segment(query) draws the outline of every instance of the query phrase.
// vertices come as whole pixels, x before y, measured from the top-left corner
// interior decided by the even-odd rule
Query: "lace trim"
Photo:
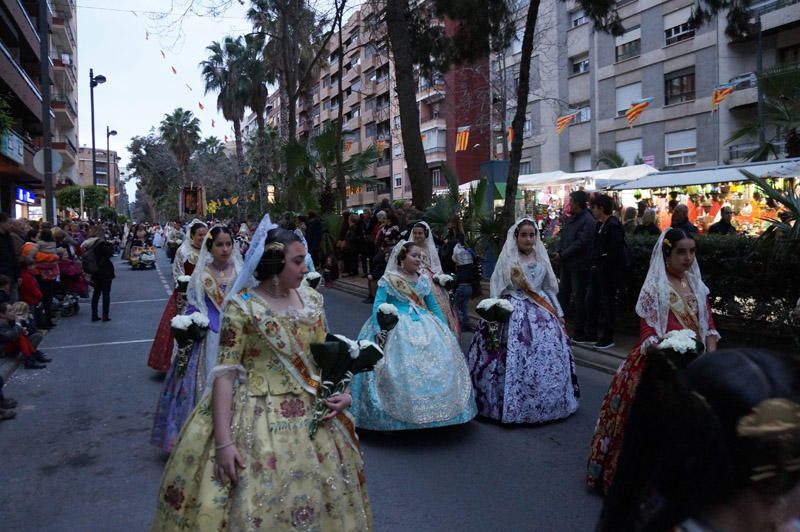
[[[245,369],[242,365],[224,364],[226,365],[218,365],[213,368],[209,374],[207,379],[206,388],[204,393],[210,392],[213,386],[214,381],[219,377],[226,376],[230,374],[234,374],[234,386],[246,384],[247,380],[247,373]]]
[[[715,336],[719,339],[721,339],[721,334],[715,329],[708,329],[706,332],[706,338],[710,336]]]
[[[656,335],[652,335],[643,341],[640,346],[640,353],[645,355],[646,350],[653,345],[659,343],[659,339]]]

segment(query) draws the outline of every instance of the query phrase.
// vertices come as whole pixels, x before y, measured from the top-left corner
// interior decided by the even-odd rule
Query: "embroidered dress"
[[[566,418],[578,409],[579,389],[571,347],[558,317],[562,314],[555,292],[542,288],[547,271],[539,262],[513,265],[511,276],[512,282],[499,296],[513,304],[514,309],[509,321],[500,328],[498,349],[489,348],[489,324],[482,319],[470,346],[467,357],[480,415],[508,423],[537,423]]]
[[[209,320],[209,326],[205,337],[202,341],[196,342],[188,356],[185,370],[181,376],[178,368],[174,363],[168,371],[154,417],[154,424],[151,436],[151,443],[171,453],[182,427],[206,389],[207,376],[216,364],[218,337],[220,328],[221,310],[228,286],[217,281],[212,268],[208,266],[203,269],[202,280],[206,292],[205,297],[206,316]],[[185,314],[191,314],[199,309],[189,304]]]
[[[203,397],[187,422],[165,468],[158,494],[157,509],[152,531],[192,530],[207,531],[230,530],[261,530],[366,531],[372,528],[371,513],[366,490],[362,459],[351,418],[343,413],[321,427],[313,440],[307,435],[319,382],[318,371],[309,352],[309,344],[324,340],[326,334],[322,296],[309,287],[300,287],[298,291],[304,309],[279,314],[249,288],[231,297],[224,310],[220,336],[218,364],[211,377],[234,371],[238,376],[232,407],[232,438],[247,467],[239,471],[239,484],[223,486],[213,478],[215,443],[213,433],[211,393]]]
[[[432,292],[430,279],[422,274],[413,286],[399,274],[388,272],[379,281],[372,314],[362,328],[358,338],[373,340],[380,331],[376,316],[379,307],[383,302],[397,306],[400,321],[388,334],[383,358],[372,372],[356,375],[351,386],[353,398],[352,412],[359,428],[388,431],[427,428],[466,423],[477,415],[468,371],[457,339],[448,328]]]
[[[427,251],[422,251],[422,266],[419,271],[430,279],[432,288],[432,292],[449,328],[458,338],[461,332],[460,324],[453,308],[451,304],[449,295],[446,290],[439,285],[433,282],[433,276],[438,273],[442,273],[442,271],[437,272],[432,268],[430,258]]]
[[[155,337],[148,356],[148,366],[155,370],[165,372],[169,369],[174,347],[174,337],[171,330],[171,320],[179,313],[178,293],[175,288],[166,305],[159,323]],[[182,247],[177,250],[173,267],[173,276],[174,280],[183,275],[191,275],[198,258],[198,250],[190,246],[188,254],[184,252]]]

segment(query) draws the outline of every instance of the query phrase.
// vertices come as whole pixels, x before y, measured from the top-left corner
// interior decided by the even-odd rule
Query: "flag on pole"
[[[644,98],[637,100],[633,101],[628,109],[625,114],[629,127],[631,127],[636,120],[644,111],[650,104],[655,98]]]
[[[177,75],[177,71],[175,67],[173,66],[171,66],[171,70],[173,74]]]
[[[712,111],[717,110],[719,106],[736,88],[737,83],[728,83],[715,86],[713,90],[711,99]]]
[[[202,102],[198,102],[198,105],[200,110],[204,110],[205,108],[205,107]]]
[[[514,137],[514,133],[513,126],[509,126],[508,129],[508,139],[509,143],[513,143]]]
[[[577,111],[570,114],[561,116],[557,118],[556,124],[557,134],[560,135],[567,126],[574,121],[578,113]]]
[[[456,152],[463,151],[467,151],[469,144],[470,126],[465,126],[457,128],[456,141]]]

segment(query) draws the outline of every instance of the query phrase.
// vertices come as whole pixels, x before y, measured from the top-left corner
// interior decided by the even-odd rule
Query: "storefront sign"
[[[0,137],[0,153],[19,164],[24,164],[24,140],[16,134],[10,131],[8,131]]]
[[[645,155],[643,158],[643,163],[654,167],[656,163],[655,156],[653,155]]]
[[[31,205],[36,203],[36,199],[35,194],[31,191],[17,186],[16,191],[16,202],[23,203]]]

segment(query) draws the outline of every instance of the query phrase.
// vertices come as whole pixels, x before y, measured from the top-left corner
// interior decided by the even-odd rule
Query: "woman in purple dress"
[[[241,255],[234,244],[232,232],[226,226],[216,226],[208,232],[203,244],[187,290],[188,305],[184,315],[199,312],[208,318],[209,325],[205,338],[195,343],[187,354],[180,351],[170,366],[156,410],[151,438],[151,443],[171,453],[183,425],[204,393],[208,375],[216,364],[221,311],[225,297],[241,268]]]
[[[506,423],[537,423],[566,418],[578,409],[579,390],[571,348],[564,329],[563,314],[557,299],[558,285],[545,248],[532,219],[523,218],[511,227],[491,279],[491,298],[504,298],[512,304],[513,312],[509,320],[499,328],[499,344],[492,345],[490,325],[482,319],[467,355],[480,415]]]

